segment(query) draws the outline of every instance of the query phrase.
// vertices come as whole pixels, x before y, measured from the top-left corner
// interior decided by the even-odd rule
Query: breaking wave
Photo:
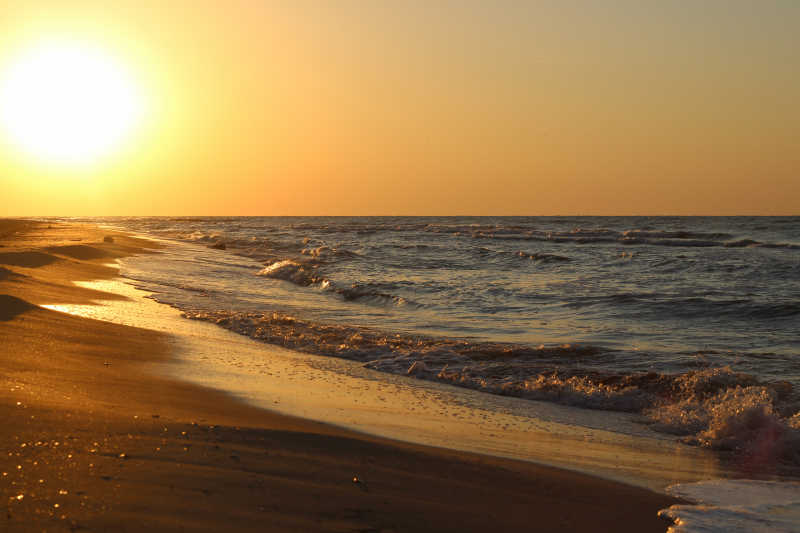
[[[315,286],[338,295],[347,301],[357,301],[368,304],[377,305],[388,305],[422,307],[418,303],[400,296],[386,293],[368,286],[354,283],[348,288],[339,287],[336,283],[320,274],[317,269],[318,263],[310,261],[303,264],[290,259],[286,259],[270,264],[255,274],[258,276],[287,281],[302,287]]]
[[[796,362],[800,308],[799,218],[557,217],[247,217],[239,218],[128,218],[127,228],[190,243],[167,265],[148,264],[130,275],[152,289],[159,300],[193,312],[187,314],[268,342],[310,352],[354,359],[375,370],[410,375],[493,393],[591,408],[636,413],[660,431],[699,446],[757,456],[759,452],[793,463],[798,420],[795,394],[783,378],[800,387]],[[234,312],[218,314],[220,298]],[[295,316],[271,314],[278,308]],[[581,343],[563,345],[564,338]]]
[[[567,231],[539,230],[526,225],[500,224],[459,224],[409,223],[393,224],[345,223],[334,224],[326,223],[322,224],[302,223],[288,226],[293,232],[302,231],[332,236],[349,233],[359,236],[374,234],[413,232],[503,241],[532,241],[569,244],[616,244],[628,246],[649,245],[655,246],[692,248],[713,247],[735,248],[756,247],[793,250],[800,249],[800,243],[762,241],[747,237],[739,238],[730,233],[681,230],[630,229],[624,230],[576,227]],[[217,243],[221,241],[246,253],[252,242],[241,241],[233,243],[228,240],[222,231],[207,232],[198,230],[190,233],[173,231],[171,236],[182,240]],[[179,219],[173,219],[177,222],[212,222],[216,224],[225,223],[227,219]],[[310,249],[305,253],[311,253],[320,246]],[[405,246],[414,247],[419,245],[412,244]],[[322,244],[323,249],[330,247]],[[346,250],[338,251],[347,254]]]
[[[800,483],[743,479],[731,480],[718,479],[694,483],[673,485],[667,488],[667,492],[676,497],[693,502],[696,505],[678,504],[659,511],[659,516],[671,520],[673,524],[667,533],[797,533],[800,520]]]
[[[403,297],[387,293],[367,285],[362,285],[355,283],[349,288],[334,288],[334,291],[348,301],[356,301],[378,305],[387,305],[408,306],[417,308],[424,307],[417,302]]]
[[[566,344],[533,346],[385,333],[363,327],[315,323],[278,313],[267,314],[220,311],[186,311],[184,317],[211,322],[260,341],[306,352],[355,360],[374,370],[438,381],[495,394],[552,402],[584,408],[639,413],[658,431],[681,436],[684,443],[720,450],[727,450],[766,461],[779,462],[800,466],[800,400],[789,382],[763,382],[751,375],[734,371],[728,366],[701,369],[680,373],[623,373],[599,370],[588,371],[579,364],[614,355],[607,350],[592,346]]]
[[[318,284],[326,288],[330,285],[330,281],[321,276],[316,273],[316,265],[310,264],[302,264],[286,258],[285,260],[277,261],[265,267],[255,274],[259,276],[287,281],[302,286],[308,286]]]

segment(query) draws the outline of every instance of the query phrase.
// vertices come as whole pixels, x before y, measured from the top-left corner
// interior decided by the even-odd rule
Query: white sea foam
[[[289,259],[273,262],[255,274],[259,276],[289,281],[298,285],[305,286],[311,285],[317,283],[322,283],[326,281],[324,278],[316,274],[314,265],[304,265]]]
[[[185,317],[210,321],[241,334],[266,342],[320,355],[331,355],[363,362],[367,368],[442,382],[501,395],[548,401],[583,408],[643,413],[658,431],[684,436],[684,442],[712,449],[731,450],[764,464],[800,464],[800,418],[788,383],[762,384],[751,375],[735,372],[727,367],[702,369],[679,374],[588,372],[577,367],[562,369],[564,362],[574,363],[603,355],[604,351],[590,346],[562,345],[537,347],[391,334],[360,327],[315,323],[276,313],[269,315],[253,313],[187,311]]]
[[[660,511],[659,515],[674,522],[668,533],[797,533],[800,529],[800,483],[750,480],[713,480],[696,483],[673,485],[667,489],[670,494],[696,503],[695,505],[679,504]]]
[[[444,387],[439,383],[374,372],[352,361],[309,355],[267,346],[206,323],[181,319],[178,311],[143,297],[143,293],[116,281],[106,280],[98,282],[78,282],[82,286],[125,295],[126,299],[106,302],[102,305],[56,305],[49,308],[92,318],[168,332],[173,338],[177,359],[151,368],[185,380],[225,390],[254,405],[295,416],[305,417],[377,435],[429,445],[539,462],[574,469],[658,490],[669,484],[696,480],[699,472],[718,471],[718,464],[708,453],[679,446],[641,426],[629,414],[587,412],[558,405],[476,393],[469,390]],[[275,316],[274,321],[297,325],[291,317]]]
[[[350,218],[130,219],[129,226],[188,241],[133,263],[142,265],[130,274],[158,300],[185,310],[202,312],[233,330],[264,341],[315,353],[353,359],[368,367],[395,374],[405,374],[493,393],[598,409],[642,413],[657,429],[702,447],[734,451],[751,459],[798,463],[796,439],[800,417],[787,380],[800,387],[796,362],[799,274],[796,251],[778,244],[795,241],[800,219],[645,219],[573,217],[547,218]],[[224,242],[227,252],[206,249]]]

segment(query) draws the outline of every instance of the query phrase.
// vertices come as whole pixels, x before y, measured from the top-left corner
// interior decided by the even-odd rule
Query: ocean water
[[[675,522],[667,533],[795,533],[800,530],[800,483],[750,480],[714,480],[696,483],[674,485],[668,488],[669,494],[694,502],[696,505],[675,505],[662,511],[658,514]]]
[[[183,310],[188,318],[209,321],[261,341],[311,353],[355,360],[369,368],[501,394],[595,409],[635,412],[654,428],[693,444],[790,467],[800,464],[800,217],[245,217],[221,218],[133,217],[89,220],[170,241],[163,253],[126,259],[121,273],[160,301]]]

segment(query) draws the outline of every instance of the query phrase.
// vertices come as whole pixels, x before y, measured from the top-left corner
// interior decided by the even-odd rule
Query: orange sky
[[[796,49],[800,26],[800,1],[720,1],[516,2],[451,1],[133,2],[70,2],[65,0],[0,6],[0,67],[30,40],[57,34],[82,39],[108,50],[133,74],[149,102],[146,124],[121,149],[90,166],[75,168],[44,162],[21,153],[9,140],[0,141],[0,215],[130,215],[607,214],[798,214],[800,210],[800,60]]]

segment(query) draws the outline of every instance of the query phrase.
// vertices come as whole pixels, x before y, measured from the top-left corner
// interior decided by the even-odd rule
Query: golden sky
[[[128,72],[146,103],[141,123],[112,153],[75,167],[26,154],[0,133],[0,215],[319,215],[422,214],[527,215],[570,214],[800,214],[800,51],[800,2],[719,0],[495,1],[168,1],[30,1],[0,4],[0,71],[36,39],[73,39],[103,50]]]

